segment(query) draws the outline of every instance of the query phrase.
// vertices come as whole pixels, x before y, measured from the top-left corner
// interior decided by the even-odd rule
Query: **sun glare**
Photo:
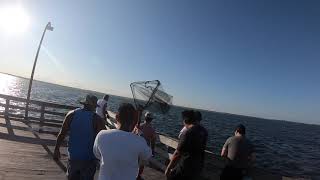
[[[16,77],[11,76],[4,74],[0,73],[0,94],[7,94],[12,95],[10,94],[14,92],[10,92],[10,89],[15,86],[16,81]]]
[[[17,5],[11,5],[13,6],[0,7],[0,29],[4,31],[9,34],[13,34],[22,33],[26,31],[29,25],[30,21],[30,19],[28,15],[22,7],[23,6]]]

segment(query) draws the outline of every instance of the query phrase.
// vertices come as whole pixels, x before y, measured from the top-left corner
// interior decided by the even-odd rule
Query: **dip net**
[[[147,110],[153,112],[159,112],[164,114],[167,113],[172,105],[172,98],[174,97],[165,92],[159,80],[154,80],[152,81],[146,81],[134,82],[130,84],[131,89],[134,101],[135,104],[137,109],[143,110]]]

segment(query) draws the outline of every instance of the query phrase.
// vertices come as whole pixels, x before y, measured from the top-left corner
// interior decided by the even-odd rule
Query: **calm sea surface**
[[[209,130],[209,137],[208,148],[217,154],[219,153],[225,140],[233,134],[234,127],[239,123],[243,123],[247,128],[247,136],[255,144],[257,155],[257,166],[276,173],[289,176],[312,177],[312,179],[320,179],[320,125],[310,125],[283,121],[269,120],[214,112],[202,111],[203,119],[202,124]],[[80,106],[77,101],[86,95],[89,91],[66,87],[42,82],[34,81],[32,90],[31,99],[53,102],[61,104]],[[167,115],[154,115],[157,117],[153,122],[157,130],[173,137],[176,137],[182,126],[180,115],[183,108],[179,107],[173,107]],[[24,79],[11,76],[0,73],[0,94],[4,94],[21,97],[26,97],[28,86],[28,81]],[[116,96],[111,96],[109,102],[109,109],[116,112],[118,105],[122,102],[132,101],[130,99]],[[100,93],[94,93],[100,98],[104,95]],[[23,112],[16,111],[15,114],[22,114]],[[0,102],[4,104],[4,100],[0,98]],[[0,111],[4,111],[1,107]]]

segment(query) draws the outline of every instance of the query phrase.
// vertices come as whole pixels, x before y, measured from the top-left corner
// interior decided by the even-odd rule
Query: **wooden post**
[[[45,110],[45,105],[43,104],[41,104],[41,111],[40,122],[40,126],[39,130],[40,132],[43,125],[44,120],[45,116],[44,118]]]
[[[5,113],[5,118],[8,118],[9,115],[9,111],[10,99],[6,99]]]

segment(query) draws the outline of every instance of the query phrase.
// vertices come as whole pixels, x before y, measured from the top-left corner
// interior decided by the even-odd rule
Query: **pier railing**
[[[63,119],[68,111],[78,107],[46,102],[34,100],[30,100],[30,105],[28,109],[30,113],[29,117],[24,120],[31,123],[38,124],[41,126],[60,127]],[[24,98],[17,97],[6,95],[0,94],[0,99],[4,99],[2,100],[6,103],[0,103],[0,107],[3,109],[0,114],[9,117],[20,118],[24,118],[24,112],[26,108],[25,105],[27,100]]]

